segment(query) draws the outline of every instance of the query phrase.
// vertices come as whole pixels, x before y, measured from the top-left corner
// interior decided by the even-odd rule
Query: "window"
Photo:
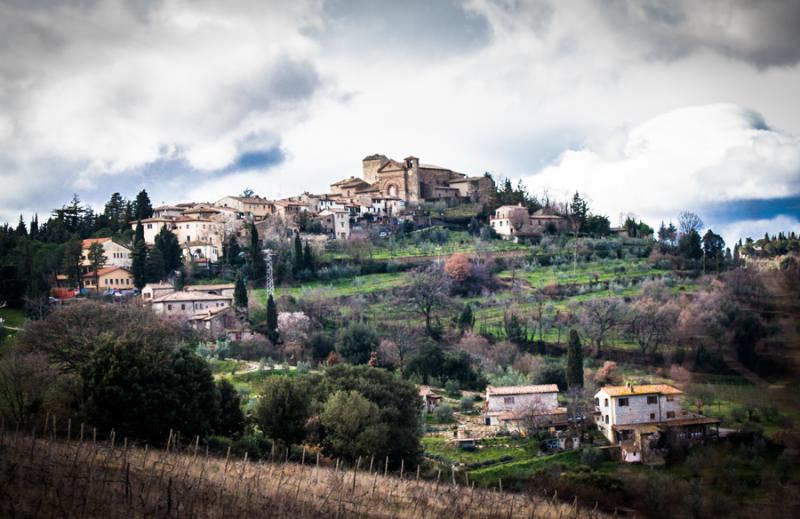
[[[650,420],[655,420],[655,413],[650,413]]]
[[[168,304],[168,310],[172,310],[172,305],[170,304]]]
[[[604,406],[607,407],[609,406],[609,401],[610,400],[606,399],[604,401]]]
[[[647,404],[651,404],[650,405],[659,403],[658,402],[658,397],[656,396],[647,396]]]
[[[595,398],[595,405],[599,407],[600,403],[599,398]]]
[[[609,424],[609,415],[605,415],[604,419],[606,424]]]
[[[185,310],[185,304],[181,304],[181,310]]]
[[[625,406],[629,406],[629,398],[620,398],[618,402],[618,406],[621,407]]]
[[[504,397],[504,404],[510,405],[508,404],[514,404],[514,397]]]
[[[667,419],[671,419],[675,418],[675,412],[673,411],[668,411],[666,414]]]
[[[666,399],[667,402],[671,402],[674,401],[674,397],[672,396],[667,396]]]

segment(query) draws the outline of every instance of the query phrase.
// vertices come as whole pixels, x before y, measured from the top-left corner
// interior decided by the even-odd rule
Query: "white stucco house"
[[[566,409],[558,406],[558,386],[554,384],[537,385],[498,387],[488,386],[486,390],[486,399],[484,421],[485,425],[504,426],[510,429],[519,429],[523,420],[535,417],[543,425],[556,427],[566,423]]]

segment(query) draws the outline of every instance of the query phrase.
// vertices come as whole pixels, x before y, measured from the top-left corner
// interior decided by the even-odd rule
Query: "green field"
[[[595,262],[579,263],[574,271],[569,264],[547,267],[539,267],[532,271],[520,270],[513,272],[509,270],[502,271],[498,276],[500,279],[509,280],[513,278],[524,281],[531,287],[539,288],[552,284],[585,284],[600,282],[627,280],[649,277],[660,277],[668,273],[668,270],[652,268],[646,261],[626,262],[622,260],[615,260],[606,262]]]
[[[7,308],[0,308],[0,318],[5,319],[5,327],[16,328],[20,328],[23,326],[25,319],[25,314],[24,310],[19,309]]]
[[[509,438],[499,438],[485,439],[480,442],[478,448],[472,451],[460,449],[448,438],[441,436],[427,436],[422,438],[422,443],[426,455],[451,464],[465,464],[482,463],[488,461],[500,462],[501,458],[507,457],[517,460],[526,459],[535,454],[537,447],[527,440]]]
[[[345,278],[327,282],[319,281],[309,282],[297,287],[277,287],[275,291],[276,298],[283,296],[290,296],[298,299],[310,296],[328,298],[346,297],[388,290],[403,285],[406,273],[392,273],[371,274],[350,278]],[[257,300],[262,302],[266,301],[266,289],[254,289],[252,292]]]

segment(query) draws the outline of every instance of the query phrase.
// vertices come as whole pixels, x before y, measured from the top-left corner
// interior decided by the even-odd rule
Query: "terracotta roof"
[[[183,288],[187,291],[200,291],[217,290],[234,289],[236,284],[210,284],[188,285]]]
[[[429,386],[420,386],[419,389],[419,395],[423,397],[442,398],[434,392]]]
[[[431,169],[448,171],[452,171],[451,169],[431,164],[424,164],[420,163],[419,166],[420,169]]]
[[[647,385],[613,386],[608,386],[601,388],[599,392],[604,392],[611,397],[651,394],[678,395],[683,393],[682,391],[672,386],[665,384],[651,384]]]
[[[559,392],[557,384],[546,384],[544,385],[511,386],[499,387],[487,386],[487,395],[509,395],[532,394]]]
[[[233,298],[229,296],[225,296],[213,294],[209,294],[204,292],[173,292],[175,293],[168,294],[155,299],[153,302],[169,302],[192,301],[217,301],[224,300],[229,301]]]
[[[97,271],[97,275],[101,277],[117,270],[122,270],[129,274],[131,273],[126,269],[122,267],[116,266],[112,266],[103,268]],[[96,274],[92,271],[91,271],[83,275],[84,278],[93,278]]]
[[[109,237],[103,237],[101,238],[96,238],[86,239],[82,240],[82,246],[83,248],[87,248],[91,246],[92,244],[97,243],[103,243],[113,240]]]

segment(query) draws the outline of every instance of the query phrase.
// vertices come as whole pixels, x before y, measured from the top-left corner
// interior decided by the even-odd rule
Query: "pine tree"
[[[148,251],[144,239],[137,239],[134,243],[132,255],[131,272],[134,279],[134,286],[140,290],[144,287],[148,279],[148,273],[147,269],[148,265]],[[141,228],[141,223],[137,228]]]
[[[583,360],[582,349],[580,339],[576,330],[572,329],[570,331],[567,355],[566,372],[566,380],[569,388],[578,387],[583,387],[584,382],[583,377]]]
[[[142,189],[138,194],[134,206],[134,216],[136,220],[146,219],[152,217],[153,213],[152,205],[146,190]]]
[[[74,234],[70,240],[65,245],[62,266],[63,270],[69,278],[72,281],[78,286],[79,290],[83,288],[81,267],[82,245],[82,241],[78,235]]]
[[[38,237],[39,231],[38,218],[38,214],[35,214],[31,221],[29,235],[31,239],[37,239]]]
[[[100,289],[99,284],[99,270],[104,266],[107,261],[107,258],[104,253],[104,249],[102,244],[95,242],[89,247],[88,258],[89,264],[94,276],[94,286],[98,293]]]
[[[120,193],[116,192],[111,195],[110,200],[106,203],[103,215],[104,217],[105,223],[114,233],[119,232],[124,224],[126,202],[123,198]]]
[[[164,259],[161,250],[157,247],[153,247],[149,252],[147,256],[146,269],[146,276],[147,282],[154,283],[158,283],[164,278],[165,268]]]
[[[19,222],[15,232],[17,236],[22,237],[27,237],[28,233],[26,225],[23,219],[23,217],[20,213]]]
[[[247,289],[241,272],[239,272],[236,278],[236,282],[234,292],[234,302],[237,307],[246,309],[248,306],[248,300]]]
[[[277,308],[272,293],[268,297],[266,312],[266,324],[268,332],[268,337],[273,343],[277,342],[278,336],[278,317]]]

